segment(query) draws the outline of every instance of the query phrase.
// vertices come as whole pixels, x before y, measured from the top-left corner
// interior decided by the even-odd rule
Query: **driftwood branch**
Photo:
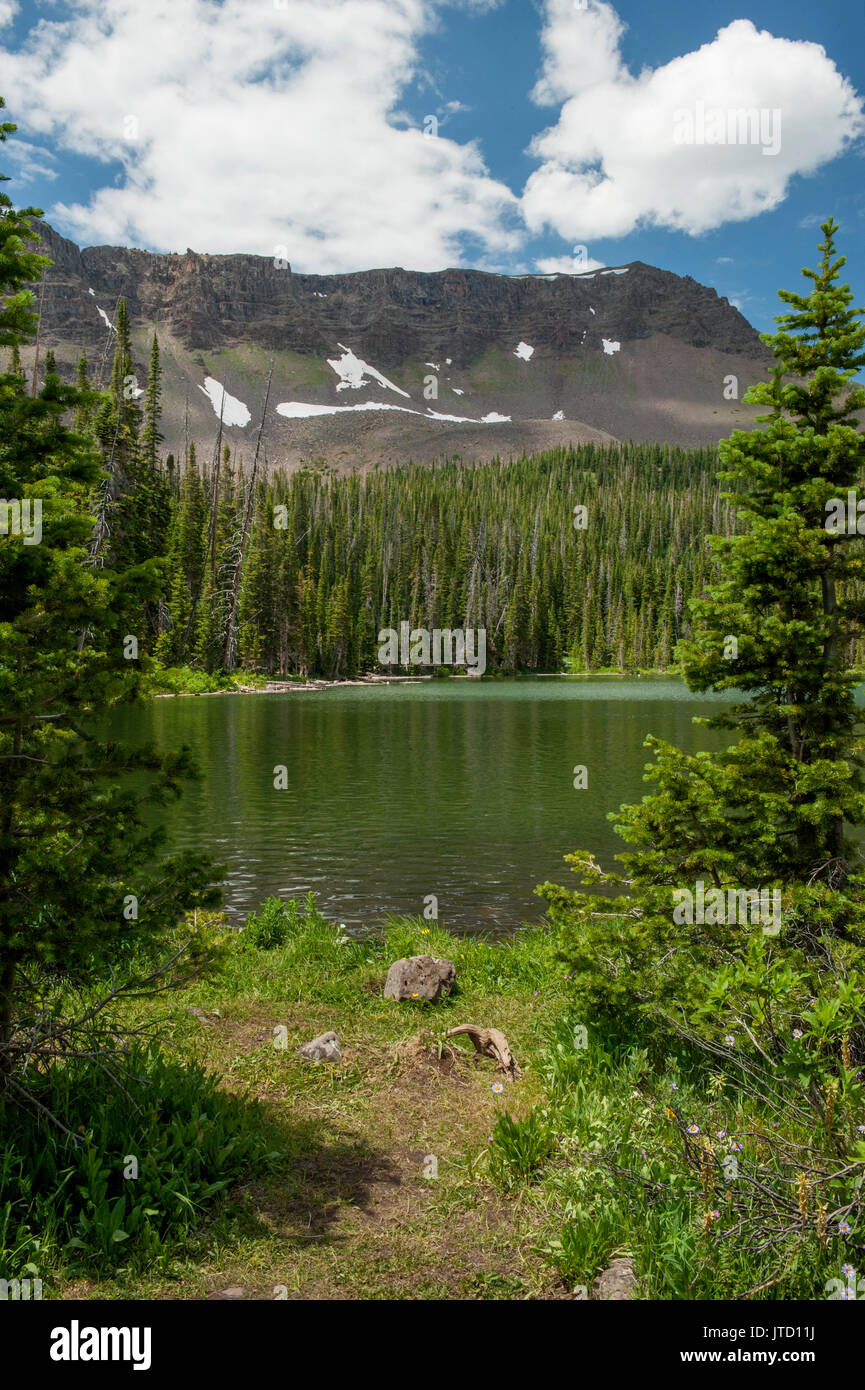
[[[504,1072],[509,1080],[521,1079],[522,1072],[511,1051],[505,1035],[498,1029],[486,1029],[475,1025],[465,1024],[449,1030],[445,1036],[449,1038],[462,1034],[469,1035],[478,1054],[491,1057],[496,1061],[500,1070]]]

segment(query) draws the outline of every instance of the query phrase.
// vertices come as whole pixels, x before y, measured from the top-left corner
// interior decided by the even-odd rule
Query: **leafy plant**
[[[250,914],[241,935],[241,943],[244,948],[269,951],[284,945],[289,935],[301,929],[302,923],[302,914],[300,906],[296,900],[292,899],[285,901],[276,897],[268,897],[258,912]]]
[[[37,1263],[42,1274],[49,1264],[94,1269],[153,1260],[195,1226],[241,1172],[273,1168],[280,1155],[270,1144],[257,1105],[242,1103],[218,1090],[217,1079],[195,1066],[181,1066],[153,1049],[131,1053],[126,1060],[126,1084],[119,1090],[115,1081],[87,1064],[72,1062],[42,1078],[35,1095],[50,1108],[65,1129],[43,1127],[27,1110],[6,1110],[0,1130],[0,1174],[3,1198],[0,1208],[0,1278],[20,1277],[25,1262]]]
[[[499,1116],[494,1126],[490,1154],[490,1174],[498,1185],[507,1189],[530,1178],[555,1149],[555,1139],[547,1113],[536,1107],[522,1120],[513,1119],[507,1112]]]

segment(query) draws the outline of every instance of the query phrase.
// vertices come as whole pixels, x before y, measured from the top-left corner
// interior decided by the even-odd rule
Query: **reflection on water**
[[[642,742],[650,732],[691,751],[727,742],[727,736],[692,725],[692,716],[718,707],[718,699],[696,698],[676,681],[596,679],[454,680],[285,694],[163,699],[113,720],[116,735],[156,738],[165,749],[186,742],[193,747],[205,780],[189,786],[180,802],[166,811],[173,845],[201,849],[229,867],[224,897],[228,913],[238,920],[270,894],[289,896],[315,890],[325,914],[350,926],[369,923],[389,912],[419,914],[429,893],[438,897],[440,921],[456,931],[505,931],[543,916],[544,903],[532,893],[536,884],[550,878],[566,883],[571,874],[561,857],[575,849],[593,849],[606,864],[622,847],[605,814],[646,793],[640,778],[648,756]],[[580,763],[588,769],[588,787],[574,790],[574,767]],[[277,767],[285,767],[285,790],[273,786]]]

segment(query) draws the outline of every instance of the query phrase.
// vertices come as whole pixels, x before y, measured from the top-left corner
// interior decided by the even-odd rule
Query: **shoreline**
[[[410,676],[406,675],[390,676],[378,675],[341,679],[313,678],[304,682],[299,679],[267,680],[261,685],[238,684],[232,687],[203,691],[186,690],[178,691],[154,691],[147,698],[153,699],[222,696],[240,694],[281,694],[311,692],[353,687],[402,685],[441,681],[510,681],[516,679],[604,679],[615,680],[658,679],[681,679],[680,673],[674,670],[663,671],[654,669],[635,672],[601,671],[589,672],[540,672],[511,675],[496,674],[492,677],[481,677],[465,674],[456,674],[443,677],[432,675]]]

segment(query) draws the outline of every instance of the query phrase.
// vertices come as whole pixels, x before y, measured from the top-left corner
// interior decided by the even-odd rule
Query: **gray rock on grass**
[[[299,1049],[299,1054],[303,1059],[316,1062],[324,1060],[332,1062],[340,1062],[342,1056],[337,1033],[329,1031],[312,1040]]]
[[[399,1000],[423,1000],[433,1003],[450,994],[456,975],[456,968],[453,962],[447,959],[421,955],[397,960],[390,965],[384,991],[384,997]]]
[[[626,1301],[632,1299],[636,1280],[632,1257],[620,1257],[613,1259],[608,1267],[595,1281],[595,1298],[606,1301]]]

